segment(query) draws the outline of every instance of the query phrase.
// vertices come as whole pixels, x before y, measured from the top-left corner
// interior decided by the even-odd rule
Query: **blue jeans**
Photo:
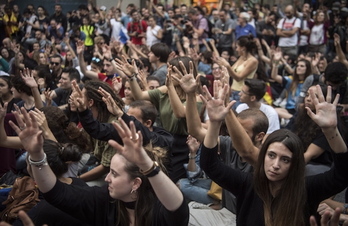
[[[209,204],[214,202],[214,199],[207,195],[207,193],[210,189],[211,185],[211,179],[205,179],[201,178],[197,180],[193,183],[190,183],[189,179],[184,178],[179,180],[178,183],[183,194],[184,194],[185,198],[191,201],[194,201],[205,204]]]

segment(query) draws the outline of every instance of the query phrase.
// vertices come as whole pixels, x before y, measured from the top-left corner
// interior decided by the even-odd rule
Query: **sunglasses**
[[[61,63],[57,62],[50,62],[51,65],[53,65],[57,66]]]
[[[105,44],[105,42],[100,42],[97,44],[101,45]]]
[[[94,62],[98,63],[102,60],[96,57],[94,57],[93,56],[92,61],[96,61]]]

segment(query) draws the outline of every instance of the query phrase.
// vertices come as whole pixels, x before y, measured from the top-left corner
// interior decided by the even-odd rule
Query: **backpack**
[[[204,19],[202,18],[206,19],[208,26],[209,30],[208,31],[204,30],[204,34],[205,33],[207,34],[209,38],[213,38],[213,34],[214,35],[212,31],[213,27],[214,29],[214,24],[207,18],[206,17],[202,17],[200,20]]]
[[[29,176],[24,176],[24,177],[16,179],[12,189],[9,194],[7,200],[1,203],[7,207],[0,213],[0,219],[9,223],[11,223],[18,218],[18,211],[22,210],[27,212],[29,210],[33,207],[40,201],[38,197],[39,196],[39,192],[35,185],[35,181]]]

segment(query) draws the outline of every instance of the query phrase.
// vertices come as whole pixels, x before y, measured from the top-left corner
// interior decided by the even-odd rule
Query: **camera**
[[[184,25],[185,24],[189,21],[187,20],[181,20],[180,23]]]

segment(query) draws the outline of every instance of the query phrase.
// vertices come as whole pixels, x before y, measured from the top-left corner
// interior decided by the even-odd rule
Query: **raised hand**
[[[52,89],[51,91],[49,87],[48,89],[43,92],[45,96],[46,106],[51,106],[52,104],[52,96],[51,98]]]
[[[339,224],[339,218],[342,210],[339,208],[334,209],[336,210],[331,211],[327,211],[324,213],[323,213],[321,217],[320,226],[338,226]],[[310,219],[310,226],[318,226],[318,225],[314,216],[311,216]],[[343,226],[348,226],[348,221],[344,221]]]
[[[78,41],[76,44],[76,50],[78,55],[81,54],[85,53],[84,52],[84,47],[85,49],[84,42],[82,41]]]
[[[70,99],[71,99],[74,105],[75,107],[76,105],[77,110],[81,112],[86,110],[87,108],[87,106],[83,97],[82,91],[81,90],[77,84],[75,80],[73,80],[72,83],[72,87],[73,91],[71,95],[70,94]]]
[[[182,88],[183,89],[185,93],[189,94],[190,93],[195,93],[197,89],[198,85],[197,79],[194,78],[193,73],[193,63],[191,62],[189,62],[190,66],[190,73],[185,75],[186,76],[182,76],[181,79],[177,79],[179,78],[173,76],[172,78],[178,83],[179,83]],[[185,70],[186,72],[186,69]]]
[[[35,107],[34,111],[30,112],[33,114],[40,129],[44,131],[49,128],[45,115],[43,112],[36,108]]]
[[[312,89],[309,90],[310,96],[313,103],[315,107],[315,113],[308,107],[306,107],[307,113],[316,124],[323,129],[328,128],[335,128],[337,125],[337,118],[336,107],[338,103],[339,99],[339,94],[337,94],[333,102],[334,103],[331,103],[332,97],[332,91],[331,86],[328,86],[326,99],[326,101],[320,86],[318,84],[316,87],[317,93],[317,97],[314,90]]]
[[[143,139],[142,135],[140,131],[136,132],[135,126],[133,122],[130,122],[130,127],[128,127],[126,123],[119,117],[119,124],[115,123],[112,123],[122,140],[124,145],[122,145],[113,140],[109,140],[108,143],[117,150],[118,153],[122,155],[130,162],[134,163],[140,168],[144,170],[148,169],[152,165],[152,161],[145,151],[142,146]]]
[[[26,85],[31,88],[37,88],[38,86],[38,85],[30,70],[27,68],[24,69],[24,70],[20,72],[22,78]]]
[[[115,101],[109,93],[102,88],[100,87],[99,86],[98,93],[102,95],[102,99],[107,106],[107,108],[109,112],[117,117],[121,117],[123,115],[123,111],[119,108]]]
[[[273,60],[277,62],[279,62],[282,57],[282,53],[280,49],[281,48],[277,48],[274,52],[273,56]]]
[[[205,97],[202,95],[200,95],[201,98],[206,107],[210,121],[211,122],[220,122],[224,120],[226,115],[230,110],[235,101],[230,102],[225,108],[225,99],[227,95],[226,95],[229,91],[229,87],[226,83],[222,88],[221,82],[219,81],[214,81],[214,97],[212,97],[205,85],[203,88],[205,92]]]
[[[197,152],[200,145],[200,142],[195,138],[190,135],[187,138],[186,144],[188,145],[190,153],[192,154],[190,155],[195,155]]]
[[[117,77],[113,77],[112,80],[112,87],[116,94],[117,92],[117,95],[120,91],[122,87],[122,81],[121,83]]]
[[[138,70],[135,62],[133,58],[132,63],[131,65],[124,56],[122,56],[122,60],[118,59],[115,59],[116,64],[116,68],[121,71],[126,75],[129,77]]]
[[[215,55],[212,59],[215,63],[221,66],[230,67],[230,65],[228,61],[222,57],[216,56]]]
[[[20,109],[23,116],[23,120],[22,118],[17,111],[13,112],[14,115],[16,119],[18,126],[11,121],[9,121],[10,126],[11,126],[18,135],[21,141],[24,148],[31,156],[42,152],[43,141],[42,132],[39,128],[38,124],[33,113],[32,112],[28,113],[27,113],[26,109],[22,107],[21,109]]]

